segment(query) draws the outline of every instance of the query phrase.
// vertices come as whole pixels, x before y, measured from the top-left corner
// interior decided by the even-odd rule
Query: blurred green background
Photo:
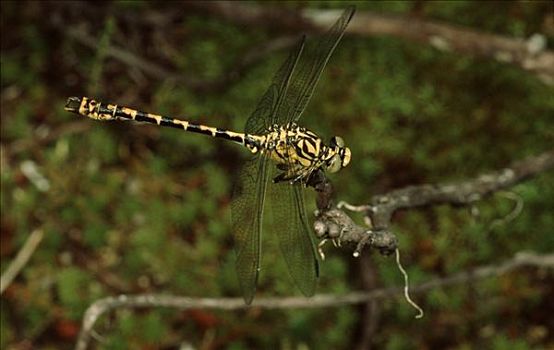
[[[1,266],[3,272],[34,229],[42,228],[46,236],[26,267],[1,297],[0,342],[1,349],[72,349],[85,309],[96,299],[120,294],[161,293],[195,297],[239,297],[240,293],[234,270],[229,205],[233,178],[247,152],[233,144],[176,130],[124,123],[96,123],[62,111],[67,96],[92,96],[105,101],[239,131],[288,50],[272,51],[240,70],[240,75],[220,84],[211,84],[235,69],[244,56],[272,41],[292,34],[286,27],[240,25],[189,7],[185,3],[113,2],[99,4],[69,2],[1,2]],[[374,195],[407,185],[467,179],[550,149],[554,143],[554,90],[515,66],[458,54],[440,52],[428,46],[388,37],[361,37],[346,34],[332,58],[301,123],[323,136],[341,135],[353,151],[353,163],[332,178],[340,200],[363,205]],[[529,268],[497,278],[413,296],[427,313],[422,320],[413,320],[414,310],[400,298],[378,302],[371,344],[378,349],[541,349],[554,345],[553,272]],[[94,349],[174,349],[185,343],[201,349],[222,348],[343,349],[356,347],[369,325],[361,305],[312,310],[180,311],[169,309],[118,310],[103,317],[95,328],[104,342],[94,342]],[[479,218],[467,209],[442,206],[399,213],[393,220],[403,258],[413,284],[509,259],[518,251],[552,252],[554,247],[554,177],[551,171],[512,188],[525,202],[521,215],[508,224],[489,229],[492,221],[509,213],[514,203],[498,194],[478,203]],[[424,17],[518,39],[543,31],[553,16],[549,2],[417,2],[357,3],[357,10],[389,14],[407,14],[417,9]],[[361,260],[352,258],[350,248],[334,249],[328,245],[317,292],[342,294],[363,289],[365,274],[372,276],[374,288],[400,286],[404,283],[392,259],[367,252]],[[297,295],[272,236],[268,236],[257,297]],[[125,64],[111,55],[110,46],[167,70],[169,77],[150,73],[138,64]],[[301,7],[344,8],[343,2],[273,3],[292,12]],[[92,49],[73,36],[74,31],[87,33],[100,44]],[[30,179],[28,168],[34,168],[47,182]]]

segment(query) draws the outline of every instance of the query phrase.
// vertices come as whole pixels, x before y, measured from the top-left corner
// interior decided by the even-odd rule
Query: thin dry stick
[[[196,308],[227,310],[239,310],[254,307],[269,309],[286,309],[335,307],[352,304],[366,303],[376,299],[391,298],[404,292],[404,287],[398,287],[374,290],[368,293],[356,292],[343,295],[317,295],[311,298],[299,297],[277,298],[257,298],[250,307],[245,305],[242,298],[194,298],[152,294],[129,296],[125,295],[100,299],[89,306],[84,316],[81,329],[75,350],[85,350],[88,346],[95,323],[103,314],[111,310],[122,308],[168,307],[182,310]],[[518,253],[511,259],[499,265],[490,265],[474,269],[447,277],[435,279],[412,288],[412,293],[419,293],[440,287],[455,285],[495,276],[500,276],[520,267],[531,266],[546,268],[554,268],[554,254],[539,255],[532,253]]]
[[[515,202],[514,209],[513,207],[512,211],[503,217],[495,220],[489,225],[489,231],[499,226],[505,225],[516,219],[522,211],[524,205],[523,200],[521,196],[513,192],[506,191],[502,191],[497,194],[503,197],[511,200]]]
[[[28,262],[30,258],[38,246],[41,241],[43,237],[43,233],[42,229],[38,229],[33,231],[15,258],[6,270],[1,276],[0,281],[0,296],[7,287],[11,284],[13,280]]]
[[[549,85],[554,84],[554,51],[548,50],[546,36],[542,34],[534,34],[529,39],[508,37],[478,31],[468,28],[410,16],[396,16],[359,10],[346,32],[364,36],[390,36],[426,44],[442,51],[458,52],[477,57],[481,57],[515,65],[537,76],[540,80]],[[210,1],[212,2],[190,2],[186,5],[192,9],[238,23],[252,25],[272,26],[300,31],[322,31],[327,29],[333,22],[340,10],[308,9],[299,12],[288,11],[280,7],[260,6],[251,4]],[[276,45],[254,49],[250,58],[246,54],[243,61],[237,63],[233,71],[213,81],[205,81],[189,77],[167,69],[153,62],[150,62],[123,48],[110,45],[106,54],[132,67],[136,67],[153,77],[160,79],[176,79],[192,88],[203,90],[217,90],[234,81],[242,70],[269,52],[289,46],[296,42],[288,37],[276,41]],[[53,25],[66,35],[93,49],[98,47],[97,40],[81,30],[64,26],[62,18],[52,18]],[[170,18],[172,14],[160,12],[156,18]],[[150,25],[156,25],[155,21],[150,21]]]
[[[322,239],[329,237],[331,227],[337,227],[342,242],[356,244],[354,256],[360,256],[362,249],[366,246],[388,253],[393,253],[397,246],[397,238],[390,228],[391,221],[396,211],[441,204],[449,204],[459,206],[468,206],[493,194],[507,189],[554,168],[554,149],[513,163],[509,167],[480,175],[476,177],[462,181],[445,183],[416,185],[394,190],[384,194],[372,196],[369,204],[356,206],[341,202],[339,204],[341,208],[365,213],[366,218],[369,223],[368,227],[358,226],[343,209],[335,208],[319,212],[314,228],[317,236]],[[519,210],[519,204],[514,211],[509,217],[515,216]]]
[[[404,280],[404,285],[403,292],[405,300],[418,311],[418,314],[414,318],[419,319],[423,317],[424,315],[423,309],[417,304],[412,300],[409,294],[409,278],[407,273],[403,267],[400,261],[400,254],[399,249],[395,249],[396,262],[397,266],[403,276]]]
[[[482,57],[512,64],[532,73],[545,83],[550,85],[554,84],[554,51],[546,49],[547,44],[546,35],[536,33],[527,39],[503,36],[479,31],[469,28],[412,16],[399,16],[359,10],[349,26],[346,32],[364,36],[390,36],[410,41],[423,43],[444,51],[456,52],[477,57]],[[282,8],[256,5],[252,3],[232,3],[221,1],[211,1],[209,2],[194,2],[189,5],[206,12],[239,23],[262,26],[277,26],[302,30],[323,31],[330,25],[340,10],[314,9],[304,9],[300,13],[291,11],[287,12]]]
[[[167,69],[160,65],[145,59],[122,47],[112,44],[107,44],[105,48],[105,55],[115,59],[130,67],[138,68],[146,74],[156,79],[167,81],[169,80],[178,82],[198,91],[217,91],[221,90],[242,76],[244,71],[271,53],[278,50],[287,49],[297,42],[297,36],[287,36],[278,38],[260,46],[253,47],[247,52],[243,56],[240,60],[235,63],[230,71],[212,80],[206,80],[194,77],[192,73],[182,74],[171,69]],[[67,28],[63,26],[60,19],[54,18],[52,20],[54,26],[69,37],[90,48],[97,51],[102,47],[101,42],[81,29],[73,28]]]
[[[150,75],[160,79],[171,79],[172,75],[170,71],[158,65],[148,61],[128,51],[113,45],[108,45],[106,51],[106,55],[114,58],[132,67],[136,67]],[[59,25],[60,30],[63,29],[66,35],[93,49],[97,49],[99,45],[98,41],[93,37],[81,30],[73,28],[66,28]]]

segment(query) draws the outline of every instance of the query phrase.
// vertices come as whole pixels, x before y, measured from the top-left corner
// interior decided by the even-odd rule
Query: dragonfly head
[[[337,172],[348,165],[351,159],[351,152],[349,148],[345,147],[344,140],[340,137],[336,136],[330,139],[330,147],[332,151],[332,155],[326,162],[325,166],[328,171],[332,173]]]

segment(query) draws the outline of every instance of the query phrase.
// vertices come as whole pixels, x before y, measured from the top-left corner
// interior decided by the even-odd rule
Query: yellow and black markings
[[[259,152],[268,156],[275,162],[285,167],[285,173],[280,176],[280,180],[289,181],[306,180],[313,171],[330,163],[338,154],[344,164],[348,163],[350,156],[350,151],[344,147],[327,147],[316,134],[293,123],[272,126],[263,135],[254,135],[235,132],[150,113],[140,111],[133,109],[112,104],[106,104],[87,97],[70,97],[66,104],[65,110],[93,119],[102,121],[117,120],[126,120],[140,122],[181,129],[187,131],[236,142],[245,146],[253,153]]]

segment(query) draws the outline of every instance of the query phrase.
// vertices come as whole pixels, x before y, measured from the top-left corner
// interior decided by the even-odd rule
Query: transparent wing
[[[289,121],[297,120],[305,108],[325,65],[353,14],[354,8],[348,8],[327,34],[313,45],[306,58],[301,58],[305,43],[305,37],[301,40],[275,75],[270,86],[247,121],[244,132],[251,134],[260,134],[273,124],[284,124]],[[262,217],[268,178],[268,159],[260,155],[247,163],[241,172],[238,184],[233,192],[232,215],[232,224],[236,242],[237,258],[237,271],[245,302],[249,305],[254,297],[260,264]],[[305,295],[312,295],[315,290],[315,284],[318,273],[318,265],[305,212],[302,188],[298,185],[293,186],[282,184],[271,186],[274,207],[275,227],[284,228],[279,236],[281,247],[291,274],[297,285]],[[295,67],[300,61],[300,69],[295,73]]]
[[[298,120],[305,109],[313,93],[315,87],[325,66],[343,34],[356,9],[352,6],[347,8],[327,33],[315,41],[307,44],[292,77],[286,96],[284,99],[285,103],[282,103],[276,113],[277,117],[276,123],[283,124]]]
[[[235,247],[237,254],[236,269],[244,299],[248,305],[252,302],[255,292],[260,267],[262,222],[265,196],[268,180],[267,171],[269,160],[263,156],[258,156],[245,164],[239,175],[238,183],[234,186],[233,199],[231,207],[232,215],[232,227],[235,239]],[[246,123],[245,132],[249,134],[259,134],[265,131],[273,122],[275,112],[285,95],[291,76],[303,49],[305,42],[303,38],[294,49],[275,75],[270,86],[261,99]]]
[[[245,128],[245,133],[252,134],[259,134],[266,130],[270,126],[275,123],[274,115],[286,94],[287,89],[293,72],[304,47],[305,41],[305,37],[303,37],[274,76],[271,84],[256,106],[256,108],[247,121]]]
[[[270,198],[271,216],[273,218],[272,227],[274,232],[278,237],[281,250],[287,264],[290,273],[295,283],[305,296],[310,296],[314,294],[319,273],[319,268],[313,243],[311,231],[309,227],[304,205],[303,192],[303,187],[299,184],[291,185],[285,182],[270,185],[268,192]]]
[[[265,157],[256,157],[245,164],[239,176],[239,181],[235,186],[233,193],[233,200],[231,205],[232,213],[232,225],[235,241],[235,248],[237,256],[236,265],[236,269],[240,285],[244,299],[247,304],[251,303],[255,293],[260,264],[261,250],[261,232],[263,212],[267,183],[268,182],[267,171],[269,160]]]
[[[318,273],[318,263],[304,205],[303,190],[301,184],[278,183],[271,186],[269,191],[273,217],[273,226],[275,233],[279,238],[280,246],[291,276],[304,295],[309,296],[314,294]],[[316,84],[329,58],[341,37],[354,12],[354,6],[346,10],[329,31],[329,32],[313,44],[306,46],[291,77],[285,96],[280,98],[272,124],[284,125],[292,121],[297,121],[311,98]],[[289,161],[287,165],[289,169],[294,165]]]

